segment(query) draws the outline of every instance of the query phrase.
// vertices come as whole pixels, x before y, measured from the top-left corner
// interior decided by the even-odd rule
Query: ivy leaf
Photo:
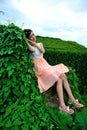
[[[11,128],[13,124],[12,123],[10,119],[8,120],[7,121],[4,125],[5,127],[10,128]]]
[[[13,74],[14,70],[10,70],[9,72],[8,70],[8,77],[9,77]]]

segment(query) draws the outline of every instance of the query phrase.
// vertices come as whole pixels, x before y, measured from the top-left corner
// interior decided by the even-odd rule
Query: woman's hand
[[[29,50],[32,52],[34,52],[35,51],[33,46],[31,45],[29,44],[31,43],[27,43],[28,45]]]
[[[36,44],[34,41],[28,40],[30,45],[33,46],[37,45]]]
[[[29,47],[32,52],[35,51],[33,47],[33,46],[38,48],[41,53],[45,53],[45,50],[42,43],[40,43],[40,47],[36,42],[29,40],[29,44],[28,42],[29,46]]]

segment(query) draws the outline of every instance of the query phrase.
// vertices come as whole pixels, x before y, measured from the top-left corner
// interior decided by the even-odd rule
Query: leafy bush
[[[57,122],[55,124],[57,129],[64,130],[70,130],[73,126],[73,118],[69,115],[67,115],[67,114],[57,110],[56,108],[52,109],[54,108],[48,108],[50,114],[54,122]]]
[[[5,129],[18,130],[18,129],[27,130],[31,129],[35,130],[43,128],[43,127],[50,128],[49,125],[50,124],[49,115],[46,111],[47,111],[45,108],[45,104],[38,90],[37,85],[36,79],[34,73],[32,69],[33,65],[33,63],[29,57],[29,53],[27,45],[27,41],[23,32],[24,31],[12,23],[7,26],[3,25],[0,25],[0,69],[0,115],[0,127],[1,129]],[[48,118],[48,123],[47,121]]]
[[[54,130],[79,130],[77,129],[82,130],[86,130],[87,128],[87,111],[85,111],[79,112],[72,116],[68,115],[67,114],[60,111],[56,108],[51,108],[49,107],[48,109],[49,113],[52,118],[52,121],[55,122],[56,129]],[[74,122],[73,120],[74,118]]]
[[[80,112],[76,114],[75,119],[75,129],[77,130],[78,129],[83,130],[87,130],[87,112]]]

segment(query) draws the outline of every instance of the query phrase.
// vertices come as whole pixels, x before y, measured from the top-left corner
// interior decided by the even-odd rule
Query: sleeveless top
[[[37,47],[34,47],[34,49],[35,51],[30,53],[30,58],[34,59],[32,58],[38,58],[43,57],[43,53],[41,53]],[[40,47],[40,43],[36,43],[39,45]]]

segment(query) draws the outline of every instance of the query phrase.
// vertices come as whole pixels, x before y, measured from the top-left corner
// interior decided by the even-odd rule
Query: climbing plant
[[[45,120],[49,119],[49,114],[46,112],[44,100],[42,98],[38,90],[37,85],[36,78],[32,69],[33,65],[33,63],[31,59],[29,57],[29,52],[27,44],[27,40],[22,29],[12,23],[7,26],[3,25],[0,25],[0,116],[0,127],[3,129],[14,129],[16,130],[21,129],[25,130],[24,129],[28,130],[31,129],[35,130],[44,127],[48,127],[50,122],[49,120],[48,122]]]

